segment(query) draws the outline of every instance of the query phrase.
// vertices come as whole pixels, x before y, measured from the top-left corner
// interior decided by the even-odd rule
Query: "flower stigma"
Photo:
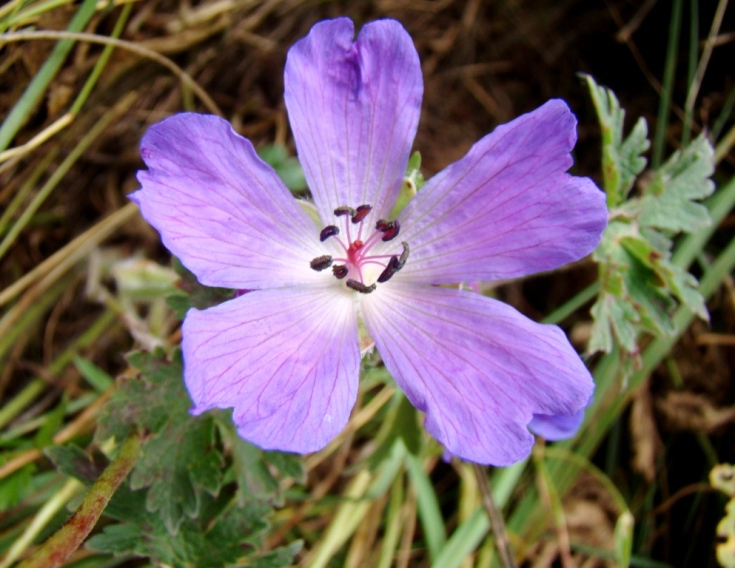
[[[379,283],[384,283],[391,279],[405,264],[408,258],[410,249],[406,241],[401,242],[402,250],[399,254],[382,254],[380,243],[390,242],[397,237],[400,231],[400,223],[396,220],[378,219],[372,233],[366,236],[366,219],[372,210],[372,206],[364,204],[357,207],[341,206],[334,210],[335,217],[343,220],[343,232],[336,224],[324,227],[320,232],[320,241],[324,242],[331,238],[335,240],[341,249],[341,256],[323,255],[310,260],[310,267],[316,271],[323,271],[331,266],[333,276],[339,280],[346,279],[345,286],[355,291],[365,294],[373,292]]]

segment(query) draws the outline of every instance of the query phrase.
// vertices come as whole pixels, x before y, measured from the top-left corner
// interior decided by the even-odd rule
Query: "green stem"
[[[108,61],[114,48],[112,45],[107,45],[97,61],[91,73],[73,104],[70,110],[71,114],[76,116],[81,109],[95,85]],[[124,5],[110,37],[119,38],[122,33],[127,22],[133,6],[133,3]]]
[[[696,79],[698,57],[699,35],[698,36],[699,23],[698,0],[690,0],[690,15],[689,58],[687,72],[687,84],[689,89],[693,89]],[[684,148],[689,144],[693,119],[693,109],[686,105],[685,112],[685,117],[682,130],[681,147]]]
[[[517,565],[511,548],[502,513],[496,504],[493,497],[485,467],[474,463],[472,465],[475,476],[477,480],[482,498],[482,502],[491,524],[499,557],[504,568],[516,568]]]
[[[681,26],[682,0],[675,0],[672,4],[672,12],[669,29],[669,35],[667,49],[667,55],[662,86],[662,90],[653,145],[652,168],[657,169],[661,164],[664,152],[666,128],[671,105],[673,88],[677,59],[677,51]]]
[[[29,558],[20,564],[19,568],[55,568],[63,565],[65,561],[83,542],[94,527],[115,491],[127,476],[137,461],[141,447],[141,438],[137,433],[133,433],[125,441],[120,448],[117,455],[93,485],[82,503],[72,517]]]
[[[600,288],[599,282],[595,282],[581,291],[561,306],[553,311],[542,320],[542,323],[557,324],[573,314],[585,304],[593,299],[598,295]]]

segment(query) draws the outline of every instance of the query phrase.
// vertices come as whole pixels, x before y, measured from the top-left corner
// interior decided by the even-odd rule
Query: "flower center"
[[[340,256],[322,255],[311,260],[310,267],[316,271],[323,271],[331,266],[334,277],[340,280],[347,278],[344,285],[361,293],[369,293],[375,290],[378,283],[386,282],[405,265],[409,254],[409,246],[407,242],[401,242],[402,252],[394,254],[383,254],[380,244],[391,241],[399,234],[400,226],[397,220],[390,221],[385,219],[378,220],[372,233],[366,234],[369,230],[366,226],[365,219],[373,208],[369,205],[361,205],[354,209],[347,206],[341,206],[334,210],[335,217],[342,220],[344,232],[335,224],[326,226],[320,233],[321,243],[333,237],[338,243],[343,252]],[[377,271],[381,270],[374,282],[368,283]]]

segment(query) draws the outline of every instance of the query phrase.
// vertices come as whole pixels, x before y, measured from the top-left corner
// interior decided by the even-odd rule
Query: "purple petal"
[[[360,366],[355,309],[351,295],[336,293],[334,289],[289,289],[255,291],[204,311],[191,309],[184,320],[182,345],[185,367],[185,382],[195,405],[191,412],[198,414],[212,408],[234,408],[233,418],[242,437],[263,448],[303,453],[320,450],[345,427],[356,398]]]
[[[353,21],[345,18],[317,23],[307,36],[290,48],[285,70],[285,100],[301,163],[324,225],[333,223],[333,210],[340,206],[373,205],[373,219],[389,216],[404,176],[420,113],[423,84],[418,54],[408,33],[395,20],[381,20],[365,25],[355,42]]]
[[[534,323],[506,304],[472,293],[454,289],[391,283],[362,300],[362,311],[366,324],[388,369],[414,405],[426,413],[426,427],[451,454],[482,464],[508,465],[528,456],[534,438],[527,428],[534,414],[569,415],[584,407],[594,387],[590,374],[559,327]]]
[[[143,217],[160,232],[165,246],[206,285],[249,289],[314,282],[317,275],[309,266],[310,259],[323,254],[318,238],[318,229],[301,208],[274,171],[257,156],[250,142],[235,133],[227,122],[216,116],[186,113],[173,116],[151,127],[141,142],[141,154],[149,170],[137,172],[142,188],[129,197],[140,206]]]
[[[557,441],[572,438],[577,432],[583,423],[585,412],[585,407],[573,414],[568,416],[560,415],[551,415],[535,414],[528,427],[532,432],[550,441]]]
[[[400,237],[411,245],[411,258],[399,276],[404,280],[437,283],[513,278],[552,269],[585,256],[595,248],[608,221],[604,194],[587,178],[574,177],[565,173],[572,163],[570,152],[576,140],[576,119],[562,100],[552,100],[536,110],[500,127],[474,145],[465,157],[447,168],[431,179],[398,217],[404,231]]]

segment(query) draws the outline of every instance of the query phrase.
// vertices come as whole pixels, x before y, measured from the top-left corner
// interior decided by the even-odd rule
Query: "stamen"
[[[341,206],[337,208],[334,211],[335,216],[342,216],[346,215],[353,216],[356,214],[355,210],[350,207],[346,206]]]
[[[391,279],[407,262],[410,250],[407,242],[401,242],[403,249],[402,254],[380,254],[380,250],[373,252],[373,248],[380,241],[386,242],[397,238],[401,228],[398,220],[379,219],[375,224],[375,230],[363,239],[363,231],[370,231],[365,220],[373,209],[371,205],[363,204],[355,208],[345,205],[333,209],[336,217],[350,217],[340,229],[337,225],[327,225],[319,233],[321,243],[333,236],[344,251],[344,255],[340,254],[337,258],[327,255],[316,257],[309,264],[314,271],[322,271],[331,267],[333,276],[339,280],[345,280],[345,285],[352,290],[364,294],[370,293],[377,289],[377,283],[384,283]],[[365,284],[365,275],[371,282],[374,277],[372,270],[364,274],[367,265],[375,265],[383,269],[376,281],[369,285]],[[357,229],[352,229],[351,224],[359,225]],[[356,231],[357,235],[352,235],[351,231]]]
[[[398,234],[400,230],[400,223],[396,220],[390,221],[383,219],[381,219],[376,222],[376,230],[384,233],[382,241],[386,242],[391,240],[395,238]]]
[[[342,279],[346,277],[349,271],[349,269],[344,265],[334,265],[332,268],[333,275],[338,279]]]
[[[398,259],[396,256],[392,256],[389,261],[387,265],[383,271],[377,279],[377,283],[383,283],[387,281],[399,270],[398,265]]]
[[[320,233],[320,241],[323,242],[330,237],[340,234],[339,228],[333,225],[325,226]]]
[[[366,294],[373,292],[376,288],[376,284],[374,283],[369,286],[366,285],[353,279],[346,280],[346,286],[356,291],[361,293]]]
[[[310,266],[313,270],[318,271],[322,271],[331,266],[333,261],[332,257],[328,255],[324,255],[315,258],[310,261]]]
[[[370,212],[372,210],[372,206],[364,204],[357,207],[355,211],[352,215],[352,223],[356,224],[361,222]]]
[[[408,242],[403,241],[402,244],[403,250],[397,263],[396,270],[402,269],[406,262],[408,258],[410,250]]]

